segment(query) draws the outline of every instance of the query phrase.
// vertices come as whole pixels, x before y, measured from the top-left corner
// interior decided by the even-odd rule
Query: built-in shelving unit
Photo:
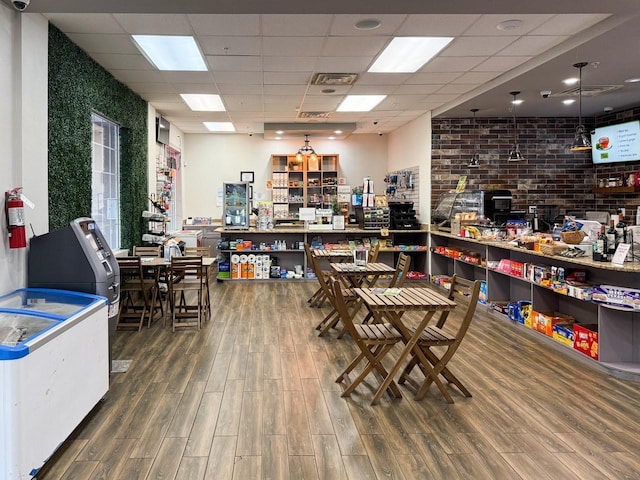
[[[575,350],[566,347],[567,352],[597,364],[616,376],[640,379],[640,310],[623,309],[566,295],[522,277],[495,268],[496,264],[505,259],[526,264],[562,267],[568,272],[574,269],[586,270],[588,283],[599,285],[614,285],[623,287],[636,288],[640,279],[640,264],[633,263],[620,267],[607,262],[596,262],[589,259],[573,259],[555,256],[550,256],[501,243],[474,240],[439,231],[431,231],[430,236],[430,274],[451,276],[455,273],[468,279],[485,281],[488,302],[497,302],[527,300],[531,302],[533,311],[560,312],[571,315],[580,324],[598,324],[599,358],[597,362]],[[446,252],[448,247],[461,249],[479,259],[477,264],[464,260],[459,256]],[[552,342],[565,349],[565,346],[540,333],[540,340]]]
[[[640,192],[640,187],[636,186],[620,186],[616,187],[596,187],[592,189],[592,193],[597,194],[613,195],[618,194],[624,194],[635,193]]]

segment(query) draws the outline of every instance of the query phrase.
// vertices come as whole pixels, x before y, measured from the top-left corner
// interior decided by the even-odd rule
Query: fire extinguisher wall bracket
[[[5,192],[5,211],[7,220],[7,224],[10,248],[27,248],[26,234],[24,207],[24,203],[21,197],[22,187],[17,187],[9,191]]]

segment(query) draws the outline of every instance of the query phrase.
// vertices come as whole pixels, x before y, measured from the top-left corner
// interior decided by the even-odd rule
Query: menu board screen
[[[591,133],[592,151],[592,159],[594,164],[598,164],[635,161],[640,160],[640,121],[635,121],[597,128]]]

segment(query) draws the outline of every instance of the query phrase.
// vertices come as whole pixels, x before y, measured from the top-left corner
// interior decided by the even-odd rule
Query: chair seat
[[[367,342],[386,343],[395,343],[403,337],[398,330],[392,325],[388,323],[383,323],[381,324],[354,324],[356,330],[361,338]]]
[[[446,333],[441,329],[435,326],[429,326],[422,332],[419,338],[418,343],[419,345],[423,344],[436,345],[449,345],[455,342],[456,338]]]

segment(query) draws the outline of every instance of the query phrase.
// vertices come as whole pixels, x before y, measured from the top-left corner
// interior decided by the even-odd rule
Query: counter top
[[[315,235],[332,234],[367,234],[373,236],[380,236],[380,230],[367,229],[348,227],[342,230],[311,230],[307,229],[303,226],[288,226],[284,227],[276,227],[271,230],[259,230],[254,227],[242,230],[238,229],[226,229],[222,227],[217,228],[216,231],[227,234],[234,234],[240,236],[244,234],[267,234],[271,235],[276,234],[285,234],[289,233],[298,234],[311,234]],[[412,230],[389,230],[389,234],[408,233],[428,233],[427,228]]]
[[[552,256],[531,250],[526,249],[506,242],[478,240],[470,238],[464,237],[441,231],[431,230],[430,234],[448,238],[455,239],[487,246],[520,252],[530,255],[537,256],[545,258],[579,265],[591,268],[595,268],[605,270],[636,273],[640,272],[640,263],[634,262],[627,262],[622,266],[613,264],[610,262],[602,262],[594,261],[590,258],[571,258],[554,255]]]

